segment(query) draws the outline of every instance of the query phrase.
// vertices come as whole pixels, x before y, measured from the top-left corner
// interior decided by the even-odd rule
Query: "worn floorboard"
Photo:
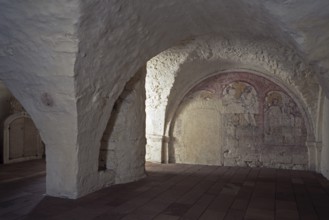
[[[75,200],[56,198],[45,196],[45,177],[44,173],[45,165],[42,161],[33,161],[24,163],[0,166],[0,219],[6,220],[13,219],[50,219],[54,220],[89,219],[98,219],[145,220],[149,219],[164,220],[223,219],[227,220],[250,219],[277,219],[281,220],[302,219],[318,219],[329,220],[329,181],[319,174],[313,172],[272,169],[266,168],[229,167],[170,164],[157,164],[147,163],[146,167],[148,178],[132,183],[113,186],[96,192],[82,198]]]

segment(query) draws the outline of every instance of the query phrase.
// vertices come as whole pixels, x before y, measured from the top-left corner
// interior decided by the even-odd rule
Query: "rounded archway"
[[[314,135],[313,127],[310,122],[309,117],[304,107],[295,95],[285,87],[262,76],[247,72],[226,72],[206,79],[190,90],[181,102],[170,125],[169,140],[169,162],[183,163],[254,167],[259,166],[294,169],[309,169],[308,149],[306,144]]]
[[[179,105],[189,91],[207,78],[221,74],[236,72],[247,72],[267,79],[279,85],[286,91],[289,91],[289,95],[299,102],[298,106],[305,112],[308,128],[307,146],[310,154],[316,154],[313,144],[318,140],[315,136],[315,129],[317,122],[316,118],[318,105],[319,86],[316,82],[311,68],[292,48],[288,48],[276,41],[267,39],[258,41],[256,45],[252,39],[242,38],[227,39],[217,36],[202,36],[197,38],[176,46],[165,51],[150,60],[147,65],[146,90],[147,95],[146,102],[146,126],[147,148],[146,160],[160,162],[175,161],[171,158],[168,158],[169,130]],[[311,156],[313,169],[319,165],[315,165],[315,157]],[[293,57],[289,60],[284,57]]]

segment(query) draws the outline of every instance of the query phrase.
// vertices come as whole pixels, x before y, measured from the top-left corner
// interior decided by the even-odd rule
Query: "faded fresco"
[[[234,166],[262,166],[279,168],[302,169],[307,169],[307,150],[305,143],[307,134],[303,115],[297,104],[287,92],[276,84],[262,77],[248,73],[232,73],[213,77],[196,86],[185,98],[177,111],[175,123],[172,130],[172,141],[169,154],[171,160],[180,163],[212,164]]]
[[[256,126],[255,114],[258,114],[259,104],[257,94],[254,88],[250,85],[246,83],[236,81],[236,82],[231,83],[224,87],[223,92],[223,96],[221,100],[223,106],[221,110],[222,114],[232,113],[237,114],[242,114],[244,119],[244,123],[248,125]]]
[[[279,145],[281,144],[286,145],[302,144],[304,132],[303,131],[303,119],[298,107],[294,101],[287,95],[282,92],[278,91],[272,91],[266,94],[264,113],[265,117],[264,124],[264,142],[268,144]]]

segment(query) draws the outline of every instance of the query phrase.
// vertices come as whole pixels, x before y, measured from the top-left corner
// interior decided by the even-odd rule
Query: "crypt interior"
[[[0,163],[0,193],[4,195],[0,201],[0,219],[75,219],[79,214],[87,219],[328,219],[329,196],[329,2],[325,0],[266,0],[262,1],[250,0],[188,0],[145,1],[113,0],[100,1],[92,0],[29,1],[1,0],[0,5]],[[28,202],[26,211],[17,214],[14,206],[22,191],[35,199]],[[263,208],[264,200],[257,200],[258,207],[252,207],[257,194],[266,194],[269,210]],[[244,208],[237,204],[238,196],[248,191]],[[147,193],[158,195],[157,203],[153,201]],[[290,198],[283,197],[281,192],[287,189]],[[99,204],[91,208],[90,203]]]

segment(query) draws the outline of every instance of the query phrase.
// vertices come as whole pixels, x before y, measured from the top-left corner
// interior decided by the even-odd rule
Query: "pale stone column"
[[[19,101],[31,117],[40,133],[42,139],[46,146],[47,175],[46,180],[48,195],[60,197],[76,198],[78,194],[77,180],[78,169],[78,157],[79,147],[77,142],[78,136],[77,103],[74,79],[75,75],[74,68],[78,51],[77,24],[80,17],[79,0],[62,0],[60,4],[54,1],[0,1],[0,49],[0,77],[10,91]]]
[[[323,107],[322,120],[321,119],[322,125],[322,142],[321,161],[321,172],[325,177],[329,179],[329,134],[328,136],[329,130],[329,101],[327,97],[324,97]]]
[[[77,146],[73,143],[59,141],[56,143],[51,143],[53,144],[46,143],[46,193],[51,196],[69,198],[73,199],[78,197],[77,184],[77,173],[78,169]]]
[[[147,149],[148,153],[146,155],[146,160],[149,161],[157,163],[169,163],[169,153],[170,155],[169,148],[169,137],[167,136],[162,135],[158,135],[152,134],[154,135],[147,135]]]
[[[159,54],[147,62],[146,89],[146,135],[147,139],[146,154],[146,160],[158,163],[164,162],[164,163],[168,162],[168,150],[166,138],[164,135],[166,125],[165,120],[167,112],[168,99],[175,80],[175,73],[178,69],[178,63],[182,62],[182,60],[186,59],[186,54],[177,54],[174,59],[170,56],[174,55],[169,50]]]
[[[322,142],[316,142],[316,170],[317,172],[321,172],[321,162],[322,146]]]
[[[322,143],[320,142],[311,141],[307,141],[306,144],[306,145],[308,149],[308,155],[309,165],[309,169],[313,171],[320,171],[321,155],[322,147]]]
[[[163,135],[159,134],[148,134],[146,135],[147,141],[146,149],[147,148],[146,160],[152,162],[161,163],[163,159],[161,158],[163,158],[162,153],[163,155]]]
[[[115,174],[114,179],[114,183],[123,183],[137,180],[145,176],[145,147],[146,143],[145,136],[145,68],[142,68],[127,84],[124,90],[118,99],[112,111],[111,117],[106,129],[110,134],[106,134],[105,141],[103,148],[103,156],[106,161],[106,169],[113,170]]]
[[[166,136],[163,136],[162,141],[162,163],[166,163],[166,164],[170,162],[169,159],[170,154],[169,147],[170,137]]]

